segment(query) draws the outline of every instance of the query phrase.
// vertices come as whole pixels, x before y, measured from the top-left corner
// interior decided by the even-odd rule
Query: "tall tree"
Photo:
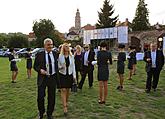
[[[132,30],[135,31],[140,31],[149,30],[150,29],[149,16],[149,10],[147,8],[147,4],[145,4],[145,0],[139,0],[139,1],[136,11],[135,16],[132,22]]]
[[[37,47],[43,47],[43,42],[45,38],[51,38],[56,46],[58,46],[61,42],[61,40],[59,36],[58,35],[57,33],[56,35],[55,28],[55,27],[51,20],[47,19],[49,20],[44,19],[40,19],[39,23],[38,21],[35,21],[33,26],[33,30],[36,36],[37,37],[36,42]]]
[[[7,44],[9,39],[8,35],[4,33],[0,33],[0,48],[5,47],[7,47]]]
[[[9,36],[8,44],[8,47],[11,48],[11,47],[16,48],[21,48],[28,47],[28,39],[27,35],[18,33],[11,33],[7,35]]]
[[[98,12],[98,15],[99,19],[97,24],[96,25],[97,28],[105,28],[114,27],[115,26],[117,21],[118,21],[118,16],[114,17],[111,16],[115,13],[113,12],[115,12],[114,7],[112,4],[110,6],[110,0],[105,0],[103,6],[103,8],[101,8],[101,12]]]

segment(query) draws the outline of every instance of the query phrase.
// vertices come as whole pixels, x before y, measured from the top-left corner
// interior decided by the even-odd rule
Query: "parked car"
[[[4,53],[4,50],[2,49],[0,49],[0,56],[2,57]]]
[[[3,57],[8,57],[10,53],[9,50],[10,49],[6,49],[3,54]]]
[[[32,57],[36,57],[34,56],[39,52],[44,51],[44,48],[36,48],[30,53],[32,53]]]
[[[25,57],[25,56],[27,52],[27,48],[23,48],[19,50],[15,53],[19,56],[17,57]]]

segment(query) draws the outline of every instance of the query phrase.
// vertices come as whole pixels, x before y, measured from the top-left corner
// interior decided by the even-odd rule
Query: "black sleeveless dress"
[[[28,53],[26,55],[27,62],[26,60],[26,67],[27,69],[31,69],[32,67],[32,60],[31,55],[32,54]]]
[[[18,71],[17,64],[16,66],[16,61],[11,61],[14,59],[15,59],[13,54],[10,54],[9,56],[10,66],[10,70],[13,71]]]
[[[117,73],[121,74],[125,74],[124,73],[125,66],[124,61],[126,61],[126,53],[124,52],[119,52],[118,56],[117,67]]]
[[[109,71],[108,60],[111,60],[112,56],[111,58],[111,53],[107,51],[99,51],[97,55],[97,59],[98,69],[98,81],[107,81],[109,78]]]

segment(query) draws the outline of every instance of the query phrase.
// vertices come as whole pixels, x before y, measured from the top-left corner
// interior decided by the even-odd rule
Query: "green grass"
[[[95,67],[94,81],[94,85],[93,89],[88,89],[88,81],[86,80],[84,87],[82,92],[71,94],[69,101],[69,114],[68,118],[71,119],[165,119],[165,79],[164,81],[165,75],[165,71],[162,71],[157,92],[152,91],[149,95],[145,93],[145,88],[146,74],[144,68],[144,62],[140,61],[142,62],[138,62],[137,69],[137,75],[134,76],[132,81],[126,80],[124,86],[124,91],[121,92],[116,90],[117,84],[118,86],[118,81],[116,71],[116,61],[110,68],[110,79],[108,85],[108,97],[106,106],[100,105],[97,103],[98,99],[98,83],[96,78],[97,74],[96,68]],[[25,61],[24,58],[21,62],[17,62],[19,70],[18,79],[16,84],[10,84],[11,78],[11,73],[9,67],[9,63],[7,58],[0,58],[0,119],[36,119],[38,111],[37,112],[36,97],[37,93],[36,92],[37,88],[36,87],[36,72],[33,71],[33,76],[29,81],[26,77]],[[56,110],[53,115],[58,119],[63,119],[63,113],[62,106],[59,93],[57,93],[56,97]],[[128,70],[126,70],[125,77],[127,78],[128,74]],[[45,99],[47,103],[47,98],[45,98]]]

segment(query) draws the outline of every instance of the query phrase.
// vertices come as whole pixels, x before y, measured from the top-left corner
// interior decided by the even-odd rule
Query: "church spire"
[[[75,28],[78,30],[82,29],[81,28],[81,21],[79,9],[77,9],[75,20]]]

